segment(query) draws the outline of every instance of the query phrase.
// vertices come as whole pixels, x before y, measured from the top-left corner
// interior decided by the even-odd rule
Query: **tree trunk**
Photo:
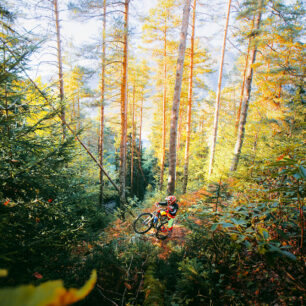
[[[219,72],[218,84],[216,101],[215,110],[214,122],[213,133],[212,141],[210,150],[210,154],[209,169],[208,174],[211,175],[213,168],[215,152],[216,142],[217,138],[218,124],[220,101],[221,90],[222,78],[223,70],[224,56],[226,44],[226,40],[228,27],[230,13],[231,5],[231,0],[229,0],[228,3],[228,7],[226,21],[224,32],[223,46],[222,46],[220,63]]]
[[[141,158],[142,152],[142,129],[143,113],[143,94],[142,92],[142,97],[140,111],[140,116],[139,133],[139,152]]]
[[[178,128],[177,138],[176,151],[178,152],[180,148],[181,135],[183,123],[183,111],[182,106],[179,111],[179,115]]]
[[[106,47],[105,43],[106,35],[106,0],[104,0],[103,3],[103,18],[102,39],[102,61],[101,82],[101,96],[100,117],[100,121],[99,142],[99,151],[100,163],[103,167],[103,152],[104,148],[103,144],[104,132],[104,112],[105,90],[105,57]],[[100,189],[99,198],[99,203],[102,207],[103,205],[103,191],[104,187],[103,178],[103,173],[102,169],[100,169],[99,176]]]
[[[238,131],[237,139],[234,151],[234,155],[230,171],[236,171],[239,161],[244,138],[245,130],[245,126],[247,117],[249,102],[251,94],[251,90],[253,73],[253,65],[256,59],[257,48],[255,40],[257,34],[260,27],[261,17],[261,8],[263,1],[261,0],[260,5],[260,9],[257,16],[255,21],[253,39],[254,44],[250,52],[250,64],[248,65],[248,69],[246,75],[246,79],[245,86],[244,95],[239,124]]]
[[[192,27],[191,42],[190,67],[189,88],[188,107],[187,120],[187,124],[185,152],[184,164],[183,185],[183,193],[186,193],[188,181],[188,177],[189,157],[190,139],[191,133],[191,116],[192,112],[193,90],[193,83],[194,53],[194,49],[195,27],[195,20],[196,4],[196,0],[194,0],[193,6]]]
[[[139,135],[139,140],[138,153],[138,163],[139,169],[145,182],[146,182],[146,179],[142,169],[141,163],[142,157],[142,142],[141,144],[142,138],[142,128],[143,106],[143,94],[142,92],[142,97],[140,111],[140,118]]]
[[[126,156],[127,134],[127,107],[128,103],[127,98],[127,77],[128,55],[128,24],[129,4],[129,0],[125,0],[124,5],[125,9],[124,24],[123,51],[122,72],[121,95],[121,131],[120,154],[120,172],[119,176],[120,186],[120,201],[123,205],[126,201]]]
[[[80,116],[80,99],[79,92],[78,90],[77,101],[77,124],[76,126],[78,131],[79,131],[81,127]]]
[[[180,144],[181,138],[182,129],[183,123],[183,108],[181,103],[179,110],[178,125],[177,133],[177,137],[176,150],[177,154],[179,154],[180,147],[181,143]],[[180,165],[180,160],[177,160],[176,167],[176,177],[178,176],[177,172]]]
[[[180,100],[181,89],[185,55],[186,41],[188,27],[190,8],[190,0],[186,0],[183,12],[182,26],[181,30],[180,41],[178,56],[176,74],[176,78],[174,92],[172,111],[171,119],[170,132],[169,158],[169,170],[168,185],[167,190],[168,194],[173,194],[175,190],[175,186],[176,162],[176,148],[177,134],[178,116]]]
[[[130,185],[131,195],[133,195],[133,187],[134,165],[134,148],[135,130],[135,93],[135,82],[134,80],[133,91],[132,108],[132,130],[131,147],[131,183]]]
[[[251,42],[251,38],[252,36],[250,34],[249,38],[248,47],[246,56],[245,65],[243,73],[243,78],[241,91],[240,102],[239,104],[237,116],[235,126],[235,136],[237,136],[239,124],[241,112],[242,102],[243,102],[244,90],[245,86],[246,72],[248,67],[249,57]],[[254,15],[252,23],[251,32],[252,33],[254,26],[255,15]]]
[[[165,25],[164,34],[164,56],[163,54],[164,60],[164,70],[163,91],[163,120],[162,141],[162,153],[161,164],[160,185],[160,189],[161,191],[163,187],[164,167],[165,157],[166,137],[166,117],[167,97],[167,25]]]
[[[63,125],[63,121],[65,121],[65,115],[64,94],[63,73],[62,65],[61,44],[60,28],[60,24],[58,6],[58,2],[59,1],[55,0],[53,2],[54,6],[55,20],[56,29],[57,43],[57,54],[58,68],[59,88],[59,92],[60,104],[61,108],[60,111],[62,120],[62,124],[63,138],[67,137],[66,136],[66,128],[64,123]]]

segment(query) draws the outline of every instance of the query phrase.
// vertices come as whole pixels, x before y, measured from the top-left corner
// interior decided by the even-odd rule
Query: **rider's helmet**
[[[175,203],[176,201],[176,197],[174,196],[169,196],[164,199],[166,200],[168,205],[171,205]]]

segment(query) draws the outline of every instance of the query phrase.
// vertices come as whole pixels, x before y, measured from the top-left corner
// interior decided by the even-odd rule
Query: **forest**
[[[306,305],[305,200],[306,167],[305,162],[305,1],[296,0],[1,0],[0,8],[0,306],[131,305]],[[178,205],[178,213],[171,216],[172,200],[174,195]],[[148,230],[137,230],[137,224],[148,226]],[[167,198],[168,208],[157,206]],[[144,216],[151,218],[137,223]]]

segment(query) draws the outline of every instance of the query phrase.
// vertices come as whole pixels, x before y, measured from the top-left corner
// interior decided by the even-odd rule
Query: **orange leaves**
[[[201,189],[196,192],[190,193],[183,196],[182,197],[179,203],[180,203],[180,206],[185,207],[189,207],[189,206],[197,204],[198,202],[207,196],[209,197],[213,195],[205,189],[203,189],[205,188]]]
[[[212,194],[206,190],[204,189],[202,189],[197,192],[201,195],[212,196]]]
[[[5,206],[7,206],[9,204],[10,200],[8,200],[2,204]]]
[[[38,279],[42,279],[43,277],[40,273],[36,272],[32,274],[34,275],[33,276]]]
[[[247,276],[249,274],[249,270],[248,272],[247,270],[242,273],[243,276]]]
[[[279,156],[276,160],[278,161],[282,160],[285,156],[287,154],[283,154]]]
[[[133,289],[132,288],[132,287],[129,283],[125,282],[124,281],[124,286],[129,290]]]

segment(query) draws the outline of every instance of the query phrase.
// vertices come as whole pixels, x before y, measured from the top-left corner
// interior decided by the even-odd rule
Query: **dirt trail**
[[[184,195],[180,198],[179,204],[180,206],[178,214],[176,218],[172,234],[168,238],[164,240],[160,240],[156,238],[155,233],[155,229],[151,229],[150,231],[143,235],[138,235],[139,238],[143,240],[149,241],[153,244],[159,246],[161,250],[159,257],[165,259],[169,256],[173,247],[176,246],[183,246],[185,242],[186,236],[191,231],[183,225],[180,220],[180,216],[192,207],[196,206],[199,200],[202,200],[208,196],[212,196],[206,189],[202,189],[195,192]],[[128,216],[127,220],[123,222],[122,220],[118,219],[109,226],[105,231],[105,237],[107,237],[107,243],[114,239],[132,239],[136,235],[133,229],[132,225],[134,218],[130,216]],[[196,218],[196,214],[191,217],[192,221],[200,225],[201,225],[202,221]],[[152,209],[145,210],[153,212],[154,209],[152,205]]]

